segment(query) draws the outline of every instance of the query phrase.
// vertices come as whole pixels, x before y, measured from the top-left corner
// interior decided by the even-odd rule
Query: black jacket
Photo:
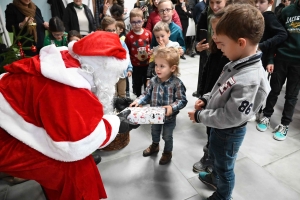
[[[180,19],[183,30],[183,31],[187,30],[187,29],[189,25],[189,18],[193,18],[192,13],[189,7],[188,6],[187,4],[186,6],[187,12],[186,12],[182,9],[181,4],[175,6],[175,10],[176,10]]]
[[[207,61],[203,72],[199,90],[199,94],[202,96],[207,93],[211,91],[221,74],[222,71],[224,67],[230,61],[225,55],[224,57],[222,51],[218,49],[217,52],[213,53],[210,54]]]
[[[37,41],[37,43],[29,41],[24,44],[23,43],[27,40],[25,39],[21,39],[20,42],[21,42],[23,47],[29,47],[33,44],[37,47],[37,51],[35,52],[30,51],[32,50],[24,50],[25,55],[30,56],[36,55],[40,52],[39,51],[43,46],[44,39],[45,35],[45,29],[43,23],[45,23],[40,10],[37,6],[36,8],[35,21],[36,21]],[[5,11],[6,23],[6,28],[8,32],[13,32],[12,26],[14,26],[17,35],[21,30],[19,27],[19,23],[23,22],[25,18],[25,15],[24,15],[19,11],[17,7],[10,3],[7,7]],[[20,34],[23,35],[27,32],[27,28],[24,28],[22,33]]]
[[[74,3],[72,2],[73,3],[69,3],[66,8],[63,16],[63,20],[65,27],[65,31],[68,32],[71,30],[76,30],[80,33],[80,29],[77,15],[74,7]],[[96,23],[93,16],[91,11],[87,6],[83,4],[83,5],[85,12],[86,15],[89,22],[89,33],[96,30]]]
[[[264,67],[265,68],[274,55],[275,50],[278,45],[284,42],[287,38],[287,33],[285,29],[272,11],[267,11],[263,13],[263,15],[265,23],[265,28],[263,36],[259,44],[259,48],[263,53],[261,60]]]
[[[65,7],[62,0],[47,0],[47,3],[50,4],[51,8],[51,13],[52,17],[53,17],[57,16],[58,17],[62,20],[63,19],[63,15],[65,10]]]

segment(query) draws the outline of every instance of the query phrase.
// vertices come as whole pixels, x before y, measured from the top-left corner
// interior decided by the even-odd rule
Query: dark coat
[[[288,37],[287,33],[285,29],[281,24],[275,15],[272,11],[267,11],[263,13],[263,15],[265,23],[265,28],[263,36],[259,44],[259,48],[263,53],[261,60],[264,67],[265,69],[269,61],[269,60],[273,58],[277,46],[284,42],[287,38]]]
[[[62,20],[63,19],[63,15],[65,10],[65,7],[62,0],[47,0],[47,3],[50,4],[51,8],[51,13],[52,17],[53,17],[57,16],[58,17]]]
[[[45,34],[45,29],[43,23],[45,23],[40,10],[37,6],[36,8],[35,21],[36,21],[37,41],[37,43],[29,41],[27,42],[23,45],[23,43],[27,40],[25,39],[21,39],[20,42],[21,42],[23,47],[29,47],[33,44],[37,47],[37,51],[35,52],[30,51],[32,50],[24,50],[25,55],[29,56],[33,56],[38,54],[40,49],[44,46],[43,45]],[[13,32],[12,26],[14,26],[17,35],[21,30],[19,27],[19,23],[23,22],[25,18],[25,15],[24,15],[19,11],[17,7],[10,3],[7,7],[5,11],[6,23],[6,28],[8,32]],[[22,33],[20,34],[23,35],[27,32],[27,28],[24,28]]]
[[[65,10],[64,17],[63,15],[63,20],[65,27],[65,31],[68,32],[71,30],[75,30],[79,32],[80,32],[80,29],[77,15],[74,7],[74,3],[73,2],[68,4]],[[87,6],[83,4],[83,5],[85,12],[86,15],[89,22],[89,33],[96,30],[96,23],[93,16],[91,11]]]
[[[189,25],[189,18],[193,18],[191,10],[189,8],[187,4],[186,6],[187,12],[185,12],[182,8],[181,4],[175,6],[175,10],[176,10],[180,19],[180,20],[182,27],[184,38],[186,35],[187,29]]]
[[[217,52],[213,53],[210,54],[207,61],[206,65],[205,65],[199,89],[199,94],[202,96],[207,93],[211,91],[221,74],[222,71],[225,65],[229,62],[230,62],[228,58],[225,55],[224,57],[222,51],[218,49]]]

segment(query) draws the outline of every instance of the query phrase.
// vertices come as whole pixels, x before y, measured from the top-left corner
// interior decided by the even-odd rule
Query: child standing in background
[[[72,30],[68,32],[68,38],[67,36],[68,42],[68,43],[74,40],[79,41],[82,37],[79,32],[75,30]]]
[[[49,20],[49,35],[46,36],[44,40],[44,46],[50,45],[51,44],[55,44],[55,46],[59,47],[63,46],[67,46],[68,43],[67,38],[67,34],[65,31],[64,23],[58,17],[54,17]]]
[[[119,80],[116,85],[116,96],[125,98],[126,96],[126,77],[130,77],[132,74],[132,66],[131,62],[129,62],[127,70],[124,70],[123,74],[121,74]],[[116,20],[113,18],[109,16],[105,16],[102,20],[101,22],[101,26],[103,30],[104,31],[113,33],[117,34]],[[125,42],[120,39],[120,41],[124,49],[126,49],[127,52],[130,52],[129,51],[125,43]]]
[[[125,42],[129,50],[130,57],[133,67],[133,89],[136,95],[139,96],[141,95],[141,88],[142,86],[146,87],[146,82],[147,70],[149,62],[149,56],[148,52],[150,51],[150,43],[152,39],[152,35],[151,32],[141,27],[144,23],[143,18],[143,11],[137,8],[133,8],[130,13],[130,22],[132,26],[132,29],[126,36]]]
[[[184,85],[181,80],[177,77],[179,74],[179,56],[178,50],[172,47],[166,48],[159,48],[154,54],[156,76],[152,78],[149,85],[144,93],[133,102],[130,106],[137,106],[146,104],[150,102],[150,107],[161,106],[166,108],[166,118],[164,124],[154,124],[151,126],[152,144],[148,148],[143,151],[143,156],[146,157],[158,152],[161,132],[162,132],[162,138],[165,142],[164,150],[161,158],[159,162],[160,165],[164,165],[170,162],[172,157],[173,143],[173,131],[176,125],[176,117],[180,110],[184,108],[187,104],[186,93],[185,95],[186,89]]]
[[[182,49],[179,50],[182,56],[185,51],[185,44],[184,39],[181,28],[172,21],[172,17],[174,10],[172,2],[169,0],[160,0],[158,4],[158,11],[162,21],[168,24],[171,33],[169,39],[174,42],[178,42]],[[158,46],[158,42],[153,36],[151,43],[151,48]]]

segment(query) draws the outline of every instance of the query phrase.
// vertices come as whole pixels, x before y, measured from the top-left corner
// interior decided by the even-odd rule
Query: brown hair
[[[157,58],[161,58],[165,59],[168,63],[170,67],[174,66],[174,65],[176,66],[176,70],[173,73],[173,75],[178,77],[180,75],[179,68],[179,63],[180,55],[179,50],[173,47],[160,47],[162,48],[158,48],[154,53],[154,61],[156,57]]]
[[[109,16],[105,16],[102,20],[101,22],[101,26],[102,30],[105,30],[106,27],[112,24],[115,24],[116,22],[117,21],[113,18]]]
[[[143,19],[144,18],[143,13],[143,11],[141,9],[137,8],[133,8],[130,12],[130,17],[129,15],[131,21],[132,16],[133,17],[141,17]]]
[[[82,37],[78,31],[76,30],[71,30],[68,32],[68,36],[67,37],[69,43],[71,38],[72,37],[78,37],[80,40]]]
[[[153,3],[152,0],[146,0],[145,2],[147,3],[144,5],[150,4],[152,7]],[[140,0],[137,0],[136,2],[136,6],[139,7],[140,7]]]
[[[227,36],[236,42],[240,38],[247,38],[253,45],[258,44],[261,39],[264,32],[264,18],[259,10],[253,6],[245,4],[233,4],[225,7],[225,13],[220,19],[216,27],[216,31],[217,35],[222,34]]]
[[[124,21],[119,20],[117,21],[116,22],[116,27],[121,28],[119,29],[123,29],[124,30],[120,33],[125,35],[125,25]]]
[[[170,33],[170,29],[168,24],[162,21],[158,21],[160,22],[156,23],[154,27],[152,32],[155,33],[153,32],[163,31],[167,31],[165,32]]]

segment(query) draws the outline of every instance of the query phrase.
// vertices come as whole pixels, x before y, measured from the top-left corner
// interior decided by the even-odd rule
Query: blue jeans
[[[171,152],[173,149],[173,131],[176,125],[176,116],[175,116],[170,119],[165,121],[165,123],[163,124],[154,124],[151,126],[151,130],[152,138],[153,143],[159,143],[160,141],[160,136],[162,131],[162,139],[165,141],[164,152]]]
[[[209,149],[209,155],[213,162],[213,175],[217,180],[217,187],[216,194],[218,200],[230,200],[232,192],[234,187],[235,181],[234,167],[237,154],[245,136],[246,132],[246,126],[236,128],[220,129],[211,128],[211,132],[209,140],[210,144]]]

